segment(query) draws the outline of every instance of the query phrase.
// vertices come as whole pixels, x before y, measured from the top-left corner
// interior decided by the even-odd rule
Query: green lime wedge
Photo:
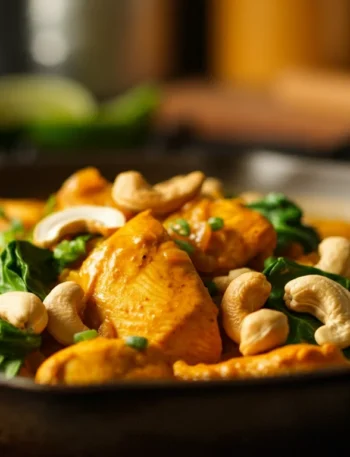
[[[52,75],[8,75],[0,78],[0,128],[8,128],[35,124],[52,123],[65,123],[80,122],[92,119],[95,115],[97,111],[97,105],[92,95],[82,86],[78,83],[62,77]]]
[[[97,122],[102,124],[109,125],[117,124],[122,125],[133,125],[148,119],[155,109],[159,104],[161,97],[159,88],[154,85],[143,85],[134,88],[123,94],[101,105],[99,111]]]

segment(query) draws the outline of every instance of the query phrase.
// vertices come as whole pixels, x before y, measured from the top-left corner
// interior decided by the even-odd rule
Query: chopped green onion
[[[43,213],[43,217],[44,217],[54,212],[56,205],[57,201],[56,200],[56,196],[55,194],[51,194],[45,204],[44,210]]]
[[[218,295],[218,289],[216,285],[213,281],[209,280],[205,280],[204,283],[206,287],[207,288],[209,293],[212,297]]]
[[[147,338],[136,336],[130,336],[125,339],[125,344],[128,346],[140,351],[147,349],[148,345],[148,341]]]
[[[223,228],[224,224],[224,220],[222,218],[218,217],[212,217],[208,219],[208,223],[210,226],[212,231],[217,231]]]
[[[189,236],[191,232],[191,229],[189,223],[184,219],[180,219],[182,218],[178,219],[177,219],[174,224],[171,225],[171,229],[176,233],[182,236]]]
[[[98,337],[98,333],[96,330],[92,329],[84,331],[74,334],[74,342],[77,343],[88,340]]]
[[[195,251],[195,247],[191,244],[189,242],[182,240],[178,240],[174,240],[176,244],[177,244],[179,248],[183,250],[189,254],[191,254]]]
[[[16,233],[24,231],[24,227],[22,221],[18,219],[13,219],[11,222],[11,230]]]
[[[7,379],[10,379],[16,376],[21,368],[23,364],[23,360],[22,358],[20,359],[4,359],[0,367],[0,371],[4,374]]]

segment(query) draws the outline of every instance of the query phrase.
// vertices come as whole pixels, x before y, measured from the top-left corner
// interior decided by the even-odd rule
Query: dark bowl
[[[279,378],[239,381],[184,383],[118,383],[95,387],[59,388],[37,386],[30,381],[19,378],[10,381],[0,378],[0,457],[48,457],[131,456],[191,456],[332,455],[343,455],[343,449],[348,448],[348,425],[350,421],[350,372],[334,370],[325,372]],[[195,169],[202,169],[206,174],[222,177],[230,191],[253,188],[265,190],[270,181],[257,180],[255,155],[222,157],[212,153],[184,151],[175,156],[167,157],[144,151],[144,153],[107,154],[91,157],[85,155],[43,157],[31,165],[4,165],[0,172],[0,196],[43,197],[56,190],[64,178],[80,166],[95,164],[111,179],[120,170],[140,168],[152,182]],[[275,162],[283,181],[276,180],[274,190],[288,189],[302,172],[301,188],[307,193],[318,193],[317,179],[312,177],[320,163],[300,162],[294,169],[289,163],[284,171],[285,158],[273,155],[269,167]],[[341,185],[341,172],[336,182],[319,181],[332,192]],[[324,164],[330,177],[333,164]],[[262,173],[271,171],[258,166]],[[261,153],[256,160],[261,160]]]

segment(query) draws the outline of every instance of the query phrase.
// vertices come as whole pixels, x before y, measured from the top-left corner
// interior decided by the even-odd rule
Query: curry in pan
[[[41,384],[57,385],[95,384],[124,380],[146,380],[159,379],[187,381],[275,376],[338,367],[349,367],[350,343],[350,225],[345,222],[318,221],[310,225],[305,222],[301,209],[283,194],[275,193],[260,195],[250,192],[234,196],[225,196],[221,182],[198,171],[151,186],[139,172],[131,171],[120,173],[111,184],[94,168],[85,168],[70,176],[47,202],[28,200],[1,200],[0,307],[0,370],[7,377],[26,376]]]

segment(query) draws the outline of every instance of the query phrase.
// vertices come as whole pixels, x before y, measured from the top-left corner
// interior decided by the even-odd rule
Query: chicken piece
[[[54,385],[61,384],[70,385],[97,384],[120,380],[145,379],[169,379],[173,377],[171,365],[156,348],[150,347],[144,351],[140,351],[127,346],[123,340],[117,339],[106,339],[101,337],[73,345],[56,353],[49,358],[40,366],[35,378],[36,383]]]
[[[144,336],[174,360],[183,359],[190,363],[207,362],[218,362],[221,351],[221,340],[217,320],[218,311],[201,279],[198,275],[187,253],[179,249],[169,236],[161,223],[152,217],[148,210],[135,217],[93,251],[82,264],[79,281],[88,296],[88,304],[85,318],[94,328],[106,321],[114,326],[116,334],[120,337],[133,336]]]
[[[33,199],[0,199],[0,206],[3,210],[8,220],[16,219],[20,220],[25,228],[31,228],[43,217],[45,205],[45,202],[39,200]],[[0,222],[0,230],[6,230],[10,225],[7,220],[2,219]]]
[[[56,194],[57,208],[59,210],[72,206],[87,204],[109,206],[115,206],[111,194],[111,189],[112,185],[107,180],[103,178],[99,171],[95,168],[91,167],[87,167],[76,172],[67,179]]]
[[[222,274],[234,269],[244,266],[254,259],[260,260],[254,263],[254,268],[263,267],[263,260],[273,254],[277,239],[275,230],[268,220],[257,212],[244,207],[238,200],[219,199],[212,201],[206,198],[200,198],[192,201],[187,204],[178,212],[171,215],[165,222],[165,226],[171,236],[175,239],[188,240],[198,248],[191,256],[195,266],[202,273],[208,273]],[[180,235],[172,229],[177,219],[184,219],[190,224],[191,232],[188,238]],[[209,217],[221,217],[224,222],[223,228],[213,232],[208,222]]]
[[[333,367],[345,367],[350,368],[350,364],[345,358],[341,350],[334,345],[328,344],[321,346],[305,344],[297,344],[282,347],[265,354],[250,356],[233,358],[214,365],[207,365],[202,363],[195,366],[189,366],[183,361],[179,361],[174,364],[174,374],[177,379],[194,381],[203,380],[232,379],[251,378],[285,375],[301,372],[320,370]]]

